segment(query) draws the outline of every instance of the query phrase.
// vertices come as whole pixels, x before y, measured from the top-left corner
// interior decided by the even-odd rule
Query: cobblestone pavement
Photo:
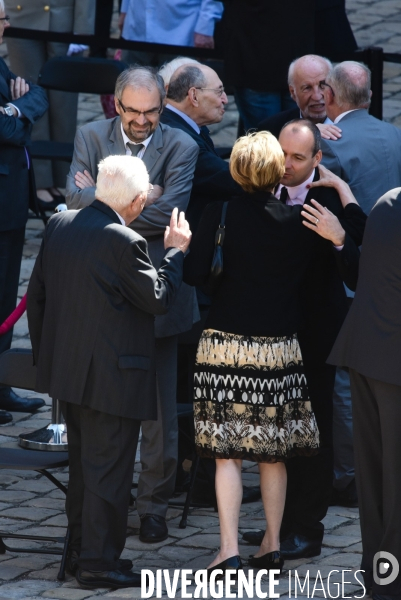
[[[321,556],[285,563],[285,571],[276,590],[284,600],[294,595],[294,569],[302,581],[309,571],[310,582],[309,596],[321,597],[342,597],[362,596],[361,588],[353,576],[359,567],[361,554],[359,518],[358,509],[331,507],[324,522],[326,530]],[[171,575],[175,568],[197,569],[207,567],[219,544],[219,527],[217,515],[212,509],[192,510],[185,530],[179,529],[179,510],[170,508],[168,515],[169,539],[159,544],[149,545],[141,543],[137,537],[139,520],[135,509],[130,509],[127,543],[123,556],[134,560],[135,568],[167,569]],[[0,475],[0,530],[4,531],[46,535],[63,535],[66,523],[62,493],[51,485],[46,479],[31,471],[1,470]],[[44,598],[79,600],[96,596],[112,598],[140,598],[140,589],[133,589],[111,592],[107,590],[88,591],[80,589],[74,579],[67,575],[65,582],[57,582],[58,562],[52,555],[7,553],[0,556],[0,600],[22,599],[37,600]],[[347,0],[347,9],[359,46],[382,45],[386,52],[399,52],[401,39],[401,0]],[[46,405],[34,415],[15,413],[13,423],[0,427],[0,446],[15,446],[19,433],[37,429],[50,422],[51,400],[44,395]],[[401,128],[401,65],[386,62],[384,74],[384,118]],[[40,243],[43,229],[42,221],[30,220],[27,227],[19,290],[19,298],[24,294]],[[234,100],[230,98],[229,106],[223,122],[211,128],[216,144],[231,145],[236,138],[237,116]],[[265,526],[261,501],[241,506],[240,532]],[[103,117],[98,98],[90,95],[80,95],[78,124]],[[30,348],[26,316],[15,325],[13,347]],[[258,485],[259,479],[256,464],[245,462],[243,470],[244,482],[248,485]],[[256,549],[243,543],[240,547],[241,556],[245,558]],[[68,469],[60,469],[56,476],[63,482],[68,482]],[[262,578],[262,591],[268,592],[268,579]],[[0,56],[6,57],[7,51],[4,43],[0,48]],[[292,585],[289,589],[288,569],[292,571]],[[138,463],[133,482],[137,480],[139,468]],[[298,596],[306,596],[306,590],[301,594],[298,587]],[[341,588],[342,579],[349,583]]]

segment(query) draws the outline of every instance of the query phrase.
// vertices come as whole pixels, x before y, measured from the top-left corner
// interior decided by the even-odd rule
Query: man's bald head
[[[292,62],[289,68],[288,76],[289,90],[292,97],[300,109],[303,118],[309,119],[314,123],[322,123],[326,118],[326,114],[322,83],[333,66],[328,59],[317,55],[305,55]]]
[[[332,64],[330,60],[319,55],[309,54],[296,59],[290,64],[288,72],[288,84],[293,85],[294,75],[298,77],[301,75],[312,76],[317,70],[324,71],[327,75],[332,68]]]
[[[368,108],[370,104],[371,94],[371,72],[366,66],[360,63],[352,61],[344,61],[334,67],[326,77],[326,82],[331,86],[333,98],[336,105],[344,110],[348,110],[360,108]]]
[[[173,75],[168,88],[167,99],[170,104],[190,117],[199,127],[220,122],[224,115],[224,106],[228,102],[222,82],[216,72],[212,69],[204,65],[187,65],[180,66]]]

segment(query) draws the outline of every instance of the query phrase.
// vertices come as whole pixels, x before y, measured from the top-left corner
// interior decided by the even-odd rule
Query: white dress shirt
[[[292,187],[283,186],[281,183],[275,193],[275,197],[279,199],[283,187],[286,187],[288,192],[288,196],[286,204],[291,206],[298,205],[303,205],[309,190],[306,186],[312,182],[316,173],[314,168],[309,178],[299,185]]]
[[[132,144],[137,145],[141,144],[145,147],[138,152],[137,156],[138,158],[142,158],[152,138],[153,134],[152,134],[146,139],[142,142],[136,143],[131,141],[125,133],[122,124],[121,125],[121,130],[125,148],[126,150],[126,155],[132,155],[132,153],[131,148],[126,144]]]
[[[111,207],[110,207],[115,213],[118,217],[122,225],[124,226],[126,225],[125,221],[119,213]]]
[[[215,23],[221,19],[223,12],[223,3],[216,0],[162,0],[122,0],[121,12],[126,14],[122,33],[122,37],[127,40],[141,41],[164,44],[171,44],[183,46],[194,46],[194,32],[208,36],[213,36]]]

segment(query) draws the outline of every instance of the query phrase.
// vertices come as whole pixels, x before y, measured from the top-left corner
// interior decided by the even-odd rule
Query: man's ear
[[[114,100],[116,112],[120,115],[121,115],[121,109],[120,105],[116,96],[114,96]]]
[[[316,154],[314,158],[314,167],[315,167],[321,162],[322,158],[322,150],[319,150]]]
[[[289,85],[289,91],[292,99],[296,102],[297,102],[295,91],[295,89],[290,83]]]
[[[197,91],[195,87],[191,87],[188,92],[188,97],[190,101],[193,106],[198,107],[199,105],[199,101],[197,97]]]

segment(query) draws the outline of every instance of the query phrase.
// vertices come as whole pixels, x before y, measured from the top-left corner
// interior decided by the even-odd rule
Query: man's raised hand
[[[170,221],[170,225],[166,227],[164,238],[164,245],[165,249],[170,248],[176,248],[185,253],[189,246],[192,235],[188,222],[185,218],[185,212],[180,212],[178,217],[178,209],[174,207]]]

